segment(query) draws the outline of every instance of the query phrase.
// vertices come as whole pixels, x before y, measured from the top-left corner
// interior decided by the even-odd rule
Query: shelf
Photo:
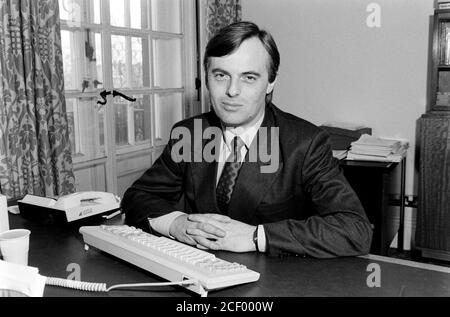
[[[443,17],[441,18],[446,18],[447,14],[448,15],[450,19],[450,9],[436,9],[435,12],[437,14],[439,14]]]
[[[442,105],[437,105],[435,104],[431,109],[432,112],[437,113],[441,115],[446,115],[447,117],[450,113],[450,105],[446,106]]]
[[[350,160],[344,159],[339,161],[340,165],[343,166],[368,167],[375,168],[390,169],[392,166],[396,166],[397,162],[391,162],[371,161],[366,161]]]

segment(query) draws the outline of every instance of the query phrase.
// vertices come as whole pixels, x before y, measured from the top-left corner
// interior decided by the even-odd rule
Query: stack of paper
[[[345,159],[347,155],[348,151],[346,150],[332,150],[333,156],[334,157],[339,160]]]
[[[367,160],[372,161],[395,162],[400,162],[405,155],[408,148],[408,142],[400,140],[379,138],[364,133],[357,141],[351,143],[351,147],[347,155],[347,159],[352,160]]]

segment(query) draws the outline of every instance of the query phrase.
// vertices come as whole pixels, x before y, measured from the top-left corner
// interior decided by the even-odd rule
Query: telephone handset
[[[53,208],[64,209],[64,210],[75,207],[84,205],[95,204],[112,204],[120,202],[120,198],[116,196],[112,193],[96,191],[85,191],[83,192],[79,192],[63,196],[60,197],[53,206]]]

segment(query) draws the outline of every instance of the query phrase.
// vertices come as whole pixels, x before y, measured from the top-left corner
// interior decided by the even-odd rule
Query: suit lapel
[[[270,129],[276,126],[274,115],[271,107],[267,106],[263,122],[247,153],[245,160],[241,167],[237,181],[230,201],[229,212],[229,217],[245,222],[249,222],[267,191],[281,170],[283,165],[279,143],[277,143],[278,149],[271,149],[271,143],[272,135],[278,131]],[[280,153],[278,168],[272,172],[261,172],[267,169],[271,162],[262,162],[261,157],[257,150],[261,148],[261,144],[266,144],[269,152],[263,149],[262,152],[271,153]],[[256,163],[253,158],[250,160],[252,153],[256,153]],[[261,130],[267,130],[266,134]],[[279,135],[273,135],[276,139]]]
[[[192,175],[193,181],[195,202],[199,213],[220,213],[219,209],[216,202],[216,177],[218,164],[216,159],[212,162],[208,162],[203,159],[199,162],[192,162]],[[216,127],[220,129],[220,122],[217,116],[213,112],[209,112],[202,121],[202,132],[209,127]],[[202,137],[202,142],[196,147],[196,143],[194,141],[194,147],[193,151],[202,154],[206,144],[210,141]],[[215,153],[217,158],[218,153]],[[198,148],[201,144],[201,148]]]

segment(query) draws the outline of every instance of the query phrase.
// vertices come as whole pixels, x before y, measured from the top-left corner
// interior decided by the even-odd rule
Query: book
[[[440,22],[439,29],[439,41],[440,45],[439,58],[439,64],[444,65],[449,65],[450,61],[450,47],[449,43],[450,39],[450,23],[446,21],[444,22]]]
[[[450,9],[450,2],[439,2],[438,5],[438,9]]]
[[[368,146],[378,148],[388,148],[394,150],[394,151],[398,149],[401,145],[401,141],[400,140],[381,138],[373,136],[367,134],[363,134],[358,140],[351,143],[352,147],[354,145]]]
[[[387,156],[393,152],[391,148],[381,148],[383,147],[374,148],[369,146],[357,145],[353,145],[351,148],[351,152],[355,154],[367,155],[382,156]]]
[[[349,160],[364,160],[371,161],[394,162],[400,162],[401,160],[406,154],[408,147],[408,142],[400,140],[383,138],[375,137],[370,135],[364,134],[356,141],[352,142],[346,158]]]
[[[322,126],[326,127],[342,129],[353,131],[355,131],[367,128],[364,125],[346,122],[343,122],[334,121],[330,122],[327,122],[322,125]]]
[[[405,157],[407,151],[407,147],[401,151],[397,153],[393,154],[389,154],[388,156],[380,156],[366,155],[353,153],[349,151],[346,158],[348,160],[372,161],[387,162],[401,162],[402,158]]]

